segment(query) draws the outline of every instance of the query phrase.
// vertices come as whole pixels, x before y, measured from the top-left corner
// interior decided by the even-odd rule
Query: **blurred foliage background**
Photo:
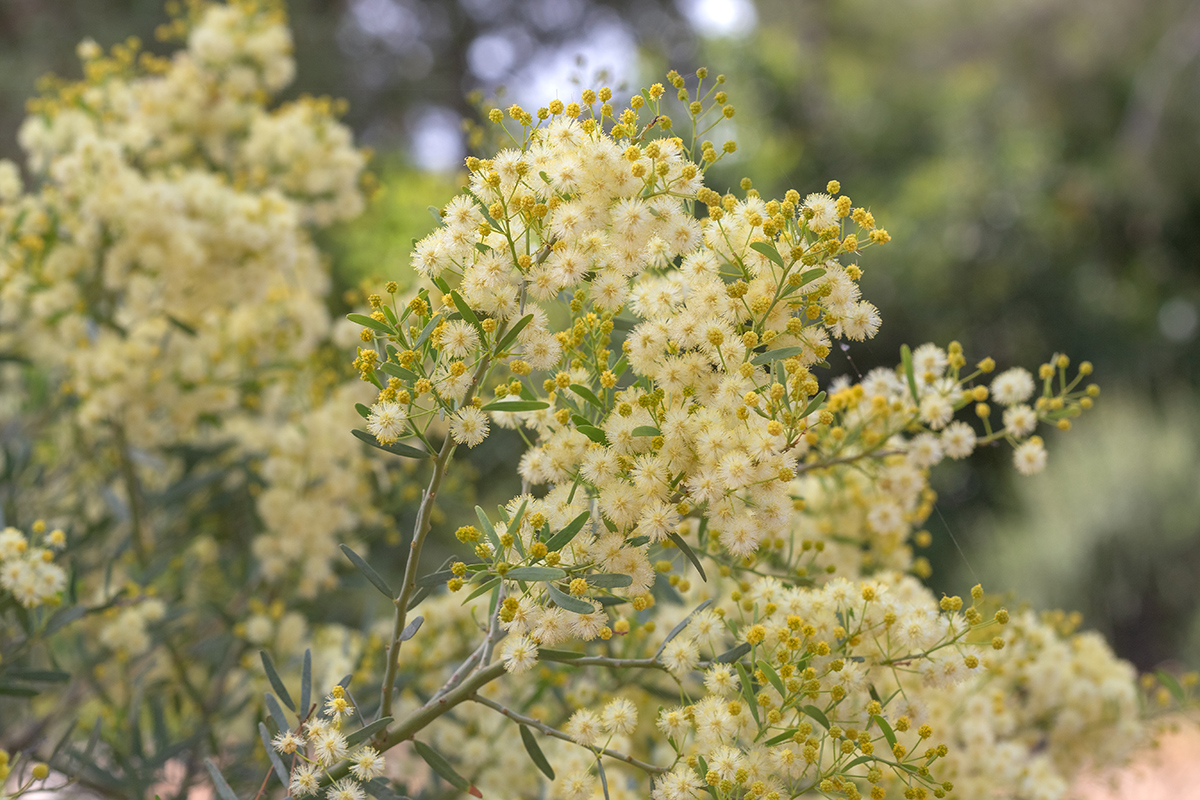
[[[375,168],[385,189],[368,214],[325,241],[348,303],[385,279],[406,280],[409,245],[435,224],[426,208],[443,204],[458,186],[460,159],[478,145],[462,122],[478,117],[470,93],[534,107],[600,82],[619,88],[704,66],[724,73],[737,116],[727,131],[742,147],[708,179],[720,191],[749,176],[764,195],[819,190],[833,177],[891,231],[894,243],[865,260],[864,295],[880,306],[885,322],[880,338],[833,355],[834,369],[851,374],[896,361],[899,342],[962,340],[968,354],[1034,367],[1059,350],[1093,362],[1105,392],[1097,412],[1051,443],[1051,465],[1044,480],[1021,481],[999,448],[968,465],[948,464],[934,477],[941,498],[930,524],[934,588],[960,592],[978,577],[992,591],[1016,590],[1043,606],[1076,609],[1142,669],[1174,658],[1200,662],[1200,505],[1200,416],[1195,395],[1200,372],[1200,158],[1200,1],[1170,0],[608,0],[291,0],[301,90],[349,99],[348,122],[377,153]],[[86,34],[107,47],[134,32],[154,50],[154,30],[165,19],[160,0],[0,0],[0,157],[21,158],[15,134],[39,75],[78,75],[73,48]],[[517,439],[494,438],[472,454],[480,498],[510,496],[517,484],[507,459]]]

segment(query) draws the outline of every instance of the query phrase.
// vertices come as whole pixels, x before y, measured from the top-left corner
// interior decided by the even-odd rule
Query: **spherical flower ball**
[[[993,381],[991,385],[991,395],[996,402],[1006,406],[1011,406],[1025,401],[1034,393],[1035,386],[1032,374],[1023,368],[1015,367],[999,374]]]
[[[450,432],[455,441],[460,444],[466,444],[472,448],[480,443],[489,435],[489,424],[486,415],[481,411],[473,406],[468,406],[459,410],[452,418],[450,424]]]

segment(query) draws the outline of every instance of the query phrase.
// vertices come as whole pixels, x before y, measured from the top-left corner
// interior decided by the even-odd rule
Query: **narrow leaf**
[[[636,437],[655,436],[660,436],[661,432],[656,426],[636,426],[632,431],[632,435]]]
[[[301,679],[301,713],[307,715],[309,710],[312,696],[311,692],[312,686],[312,658],[310,649],[306,649],[303,661]]]
[[[913,364],[911,351],[907,344],[901,345],[901,357],[907,381],[914,403],[920,402]]]
[[[533,315],[529,314],[521,318],[504,336],[496,346],[496,353],[504,352],[515,340],[519,334],[533,319]]]
[[[800,416],[802,417],[806,417],[816,411],[824,401],[826,397],[826,392],[822,391],[815,396],[814,396]]]
[[[463,602],[465,603],[491,591],[501,582],[501,577],[497,576],[485,582],[465,598]]]
[[[365,419],[369,418],[371,412],[370,408],[365,405],[360,403],[356,403],[355,408],[358,414]]]
[[[539,648],[538,653],[539,660],[562,661],[570,661],[585,657],[585,653],[547,648]]]
[[[1155,674],[1158,680],[1181,705],[1185,705],[1185,695],[1181,686],[1175,677],[1169,673],[1160,669]]]
[[[547,581],[546,586],[551,598],[557,605],[565,610],[581,614],[592,614],[595,610],[591,603],[577,598],[572,597],[559,589]]]
[[[393,377],[414,382],[420,378],[417,374],[391,361],[387,361],[382,364],[380,368],[383,372]]]
[[[362,785],[366,792],[377,800],[410,800],[392,790],[387,779],[382,777],[377,777],[368,782],[363,783]]]
[[[387,334],[393,333],[393,329],[384,323],[362,314],[352,313],[347,315],[347,319],[362,326]]]
[[[566,572],[560,568],[541,566],[527,566],[513,569],[503,576],[507,580],[541,581],[558,580],[566,577]]]
[[[749,245],[752,249],[766,257],[782,269],[785,265],[782,257],[776,248],[767,242],[754,242]]]
[[[286,687],[277,672],[270,656],[264,649],[260,649],[260,657],[269,681],[282,701],[291,711],[296,712],[296,707]]]
[[[70,673],[62,671],[46,670],[11,670],[6,673],[6,678],[22,681],[44,683],[64,683],[70,680]]]
[[[545,409],[549,407],[548,403],[541,401],[534,401],[518,400],[514,401],[506,399],[492,402],[482,406],[482,410],[487,411],[517,412],[539,410]]]
[[[590,511],[583,511],[565,527],[554,535],[545,543],[548,551],[556,551],[567,545],[582,529],[590,516]]]
[[[265,723],[259,722],[258,725],[261,739],[272,766],[277,776],[284,785],[289,785],[290,781],[290,776],[288,771],[283,764],[271,742],[271,738]]]
[[[814,719],[824,727],[828,729],[830,725],[829,721],[823,711],[814,705],[810,705],[802,706],[802,710],[809,716]]]
[[[591,425],[577,425],[576,429],[581,433],[588,437],[592,441],[602,444],[607,445],[608,443],[606,435],[603,430]]]
[[[592,586],[598,588],[623,588],[632,585],[632,577],[624,574],[615,573],[613,574],[602,574],[590,575],[586,577],[587,582]]]
[[[393,722],[393,718],[389,716],[380,719],[365,726],[347,737],[346,742],[348,747],[352,748],[370,738]]]
[[[20,697],[27,698],[35,696],[39,694],[39,690],[29,687],[10,684],[0,684],[0,696]]]
[[[352,563],[368,580],[373,585],[382,593],[390,599],[394,600],[396,595],[384,579],[361,557],[345,544],[341,544],[340,548],[346,556]]]
[[[450,764],[441,754],[425,743],[417,740],[413,740],[413,746],[418,754],[431,768],[436,773],[460,791],[468,791],[470,785],[468,781],[456,772]]]
[[[457,309],[464,319],[471,323],[475,327],[480,328],[480,333],[482,334],[478,317],[457,291],[451,291],[450,295]]]
[[[238,800],[237,796],[224,778],[214,761],[210,758],[206,758],[205,763],[216,791],[221,800]]]
[[[788,694],[784,685],[780,677],[773,667],[765,660],[760,659],[758,662],[758,667],[764,674],[773,687],[778,691],[782,698],[786,698]]]
[[[698,555],[694,552],[690,546],[678,533],[673,532],[668,534],[668,538],[682,551],[695,567],[704,581],[707,582],[707,577]]]
[[[364,431],[353,429],[352,434],[361,441],[375,448],[400,456],[415,459],[426,459],[431,457],[428,452],[397,442],[386,444],[381,443],[372,435]]]
[[[475,511],[480,525],[489,541],[497,551],[500,549],[499,542],[493,525],[481,507],[475,505]]]
[[[890,747],[894,747],[897,742],[897,738],[892,728],[885,718],[879,715],[873,715],[872,718],[879,727],[883,735],[887,741]]]
[[[546,777],[551,780],[555,780],[555,773],[536,741],[533,733],[526,725],[519,725],[520,733],[526,750],[533,762]]]
[[[737,662],[735,666],[740,678],[741,688],[743,696],[747,703],[755,720],[756,724],[759,724],[758,707],[756,700],[752,681],[748,671],[741,662]]]
[[[588,388],[579,384],[571,384],[569,387],[571,391],[599,409],[604,410],[605,406],[593,392]]]
[[[267,706],[268,712],[275,723],[279,731],[291,730],[291,727],[283,710],[274,696],[270,693],[265,693],[264,697]]]
[[[770,350],[760,354],[751,359],[750,363],[754,365],[762,365],[779,360],[783,360],[794,356],[801,355],[804,351],[804,347],[783,347],[774,350]]]
[[[423,624],[424,620],[424,616],[417,616],[407,624],[401,633],[400,641],[407,641],[413,637],[419,630]]]
[[[715,663],[734,663],[752,649],[749,643],[743,642],[735,647],[717,656],[714,660]]]
[[[447,569],[427,574],[416,578],[415,585],[419,587],[434,587],[445,583],[456,575],[451,570]]]

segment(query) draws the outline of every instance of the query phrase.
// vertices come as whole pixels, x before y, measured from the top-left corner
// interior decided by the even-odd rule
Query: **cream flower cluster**
[[[60,528],[47,532],[45,522],[39,521],[33,525],[38,542],[34,543],[18,529],[10,526],[0,530],[0,588],[6,592],[22,606],[28,609],[55,602],[66,585],[66,574],[62,567],[54,562],[54,554],[65,547],[66,539],[64,532]]]

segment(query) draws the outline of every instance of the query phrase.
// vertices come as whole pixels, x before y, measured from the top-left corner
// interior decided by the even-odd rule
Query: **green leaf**
[[[802,707],[801,710],[810,717],[815,720],[827,729],[831,726],[828,719],[822,710],[815,706],[810,704]]]
[[[497,551],[500,549],[498,536],[497,538],[494,527],[484,511],[481,507],[475,505],[475,512],[482,528],[489,541]]]
[[[367,793],[378,800],[409,800],[409,798],[398,794],[392,790],[387,779],[383,777],[378,777],[361,784]]]
[[[355,408],[358,414],[365,419],[369,418],[371,411],[366,405],[360,403],[356,403]]]
[[[764,674],[773,687],[778,691],[782,698],[786,698],[788,693],[780,677],[773,667],[765,660],[760,659],[757,666]]]
[[[301,713],[307,715],[309,710],[311,700],[312,676],[312,664],[311,649],[306,649],[303,661],[301,679]]]
[[[699,573],[703,581],[707,582],[707,577],[698,555],[694,552],[690,546],[678,533],[673,532],[668,534],[668,539],[672,541],[685,555],[695,567]]]
[[[749,643],[744,642],[719,655],[714,658],[714,663],[734,663],[752,649]]]
[[[561,530],[552,536],[549,540],[545,542],[548,551],[555,551],[561,549],[573,540],[574,537],[580,532],[590,516],[590,511],[582,512]]]
[[[816,268],[805,271],[800,274],[802,281],[800,285],[801,287],[825,275],[826,274],[826,270],[822,268]]]
[[[606,435],[603,430],[591,425],[577,425],[576,429],[581,433],[588,437],[591,441],[606,445],[608,445],[608,441]]]
[[[552,768],[536,741],[532,731],[526,725],[519,725],[520,733],[526,750],[533,762],[546,777],[551,780],[555,780],[555,774]]]
[[[1185,704],[1185,693],[1181,686],[1175,677],[1169,673],[1160,669],[1155,674],[1158,680],[1182,706]]]
[[[391,361],[387,361],[382,364],[380,368],[383,372],[393,377],[412,382],[419,380],[419,376],[411,371]]]
[[[420,349],[432,332],[442,320],[441,314],[432,317],[428,323],[424,326],[413,345],[413,349]]]
[[[22,697],[26,698],[36,696],[40,691],[31,687],[11,685],[13,684],[0,684],[0,696]]]
[[[6,673],[5,677],[15,680],[21,681],[41,683],[64,683],[69,681],[71,677],[70,673],[64,671],[46,670],[11,670]]]
[[[424,616],[417,616],[407,624],[400,634],[400,641],[406,641],[412,638],[420,629],[424,621]]]
[[[480,324],[478,317],[457,291],[451,291],[450,296],[455,306],[464,319],[478,329],[482,338],[484,333]]]
[[[849,762],[841,767],[840,770],[849,770],[862,764],[876,761],[878,759],[873,755],[863,755]]]
[[[494,589],[500,583],[501,579],[498,575],[482,584],[464,599],[464,604]]]
[[[365,726],[347,737],[346,744],[350,749],[374,736],[378,732],[386,728],[394,719],[389,716],[380,719]]]
[[[520,319],[504,336],[496,346],[496,353],[504,352],[512,343],[523,329],[533,320],[533,314],[528,314]]]
[[[482,410],[487,411],[514,412],[518,412],[538,410],[549,408],[549,404],[543,401],[509,400],[499,400],[482,406]]]
[[[521,522],[522,522],[527,505],[529,499],[524,499],[514,516],[508,523],[507,530],[516,540]]]
[[[591,603],[571,596],[565,593],[556,587],[550,582],[545,583],[551,598],[557,605],[565,610],[581,614],[592,614],[595,610]]]
[[[593,392],[589,388],[579,384],[571,384],[569,387],[572,392],[581,397],[589,403],[598,408],[604,410],[605,406]]]
[[[386,444],[380,443],[374,436],[367,432],[354,429],[351,433],[361,441],[373,447],[395,455],[415,459],[426,459],[431,457],[428,452],[397,442]]]
[[[290,776],[288,770],[283,764],[271,742],[271,738],[265,723],[259,722],[258,726],[260,737],[272,766],[277,776],[286,787],[290,782]]]
[[[441,210],[435,206],[431,205],[426,208],[440,226],[444,224],[444,220],[441,214]]]
[[[491,252],[492,248],[485,244],[481,242],[476,242],[475,247],[479,253],[486,254]]]
[[[632,585],[632,577],[624,574],[615,573],[613,574],[600,574],[590,575],[586,577],[587,582],[592,586],[598,588],[623,588]]]
[[[277,672],[270,656],[264,649],[260,649],[260,657],[269,681],[282,701],[291,711],[296,712],[296,707],[286,687]]]
[[[398,320],[394,311],[390,306],[384,305],[381,309],[387,319],[392,326],[396,326],[398,324]]]
[[[205,764],[209,773],[214,787],[221,800],[238,800],[237,796],[224,778],[214,761],[210,758],[205,758]]]
[[[644,425],[635,427],[632,432],[633,436],[637,437],[654,436],[658,436],[662,435],[660,430],[653,426],[646,426]]]
[[[749,672],[741,662],[736,662],[735,667],[739,675],[741,686],[742,694],[748,705],[756,723],[759,724],[758,707],[752,681]]]
[[[911,351],[907,344],[901,345],[901,355],[903,367],[914,403],[920,403],[919,396],[914,370]]]
[[[453,786],[461,791],[467,791],[472,788],[469,782],[455,771],[446,759],[431,747],[423,742],[413,739],[414,748],[420,757],[440,776]]]
[[[455,576],[450,569],[444,569],[415,578],[415,585],[419,587],[434,587],[445,583]]]
[[[265,693],[264,697],[269,714],[276,724],[279,731],[291,730],[291,727],[283,710],[274,696],[270,693]]]
[[[548,648],[539,648],[538,655],[539,659],[543,660],[558,661],[570,661],[579,659],[584,657],[585,653],[579,652],[559,650]]]
[[[609,792],[605,770],[602,761],[597,757],[596,763],[601,781],[603,793],[605,800],[611,800]]]
[[[373,318],[362,314],[355,313],[347,314],[347,319],[357,324],[385,334],[390,334],[394,332],[392,327]]]
[[[826,396],[826,392],[822,391],[815,395],[800,416],[801,418],[806,417],[816,411],[825,400]]]
[[[749,245],[752,249],[766,257],[778,266],[784,269],[785,265],[782,257],[776,248],[767,242],[754,242]]]
[[[772,746],[783,742],[791,738],[799,730],[796,728],[790,728],[763,742],[767,746]]]
[[[507,580],[539,581],[558,580],[566,577],[566,572],[560,568],[541,566],[527,566],[515,568],[511,570],[503,576]]]
[[[778,360],[786,359],[794,356],[801,355],[804,351],[804,347],[783,347],[774,350],[770,350],[760,354],[751,359],[750,363],[754,365],[763,365]]]
[[[393,601],[397,596],[384,579],[361,557],[345,544],[341,544],[340,548],[346,556],[352,563],[368,580],[373,585],[382,593]]]
[[[875,721],[889,745],[894,748],[897,742],[897,738],[892,728],[885,718],[879,715],[872,715],[871,719]]]
[[[707,608],[713,602],[710,598],[699,605],[682,620],[670,631],[665,639],[656,652],[654,658],[657,660],[671,641],[682,632],[694,617],[697,614]]]

